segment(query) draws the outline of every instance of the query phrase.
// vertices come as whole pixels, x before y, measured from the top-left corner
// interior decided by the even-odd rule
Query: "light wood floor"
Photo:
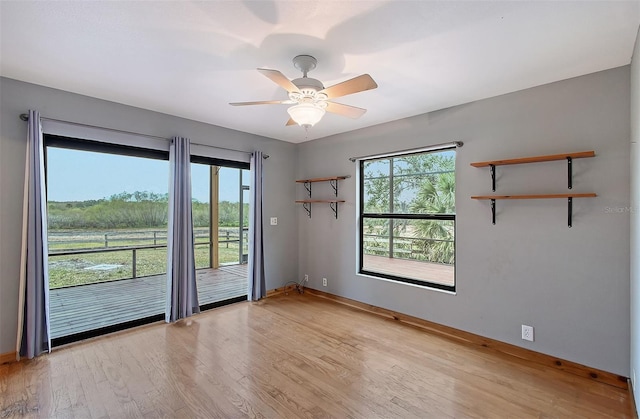
[[[572,418],[576,417],[603,418],[632,417],[631,400],[627,391],[479,348],[462,345],[424,331],[306,294],[288,293],[256,303],[240,303],[209,311],[173,325],[154,324],[67,346],[32,361],[0,365],[0,417],[36,417],[123,418],[127,417],[216,418],[256,417],[279,418],[466,418]]]

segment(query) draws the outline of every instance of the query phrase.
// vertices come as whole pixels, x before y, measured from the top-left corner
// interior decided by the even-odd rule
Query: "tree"
[[[455,214],[455,167],[454,152],[444,153],[425,153],[373,160],[364,163],[364,213],[387,213],[389,214],[424,213]],[[365,218],[364,233],[368,235],[367,248],[389,252],[390,236],[401,237],[409,235],[421,239],[412,242],[420,244],[420,252],[415,253],[415,245],[411,246],[414,251],[411,257],[445,263],[453,263],[454,253],[453,240],[453,223],[446,221],[419,221],[388,218]],[[397,250],[402,245],[395,241],[393,250]]]
[[[454,237],[454,226],[452,221],[428,220],[421,220],[414,223],[413,236],[424,239],[419,242],[425,259],[436,262],[453,264],[455,256],[453,239]],[[417,213],[448,214],[455,213],[455,177],[453,173],[445,173],[440,175],[436,183],[424,182],[421,186],[415,201],[411,205],[412,212]]]

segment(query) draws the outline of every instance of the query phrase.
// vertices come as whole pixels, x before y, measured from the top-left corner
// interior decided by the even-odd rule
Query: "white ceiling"
[[[3,76],[296,143],[357,129],[593,72],[629,64],[640,19],[640,1],[504,1],[291,1],[122,1],[58,1],[42,2],[1,0],[0,5],[1,40],[0,71]],[[316,56],[319,66],[309,74],[328,86],[368,72],[380,88],[340,98],[338,102],[369,109],[358,121],[328,113],[307,135],[301,126],[285,127],[288,116],[285,105],[230,107],[228,102],[285,99],[287,92],[254,70],[258,67],[278,69],[291,79],[301,76],[290,60],[301,53]]]

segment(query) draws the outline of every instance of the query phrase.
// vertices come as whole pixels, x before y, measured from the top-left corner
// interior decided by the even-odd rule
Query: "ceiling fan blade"
[[[326,88],[319,93],[325,93],[329,99],[335,98],[359,92],[377,88],[378,86],[368,73],[362,75]]]
[[[257,70],[262,74],[289,92],[299,92],[298,87],[294,84],[285,76],[279,71],[275,70],[258,68]]]
[[[354,119],[356,119],[363,115],[367,110],[365,109],[333,102],[327,102],[327,106],[326,111],[348,117]]]
[[[287,126],[297,125],[297,124],[294,120],[290,118],[287,122],[286,125]]]
[[[283,100],[281,101],[261,101],[245,102],[241,102],[229,103],[230,105],[235,106],[257,105],[268,104],[292,104],[296,103],[296,102],[289,100]]]

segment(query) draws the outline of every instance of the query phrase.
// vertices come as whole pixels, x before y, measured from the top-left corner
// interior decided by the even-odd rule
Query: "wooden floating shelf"
[[[299,183],[306,183],[323,182],[332,181],[343,180],[351,177],[349,176],[336,176],[332,177],[328,177],[318,178],[307,179],[297,180],[294,182]]]
[[[497,195],[475,196],[471,196],[471,199],[486,200],[516,199],[542,199],[575,198],[589,198],[598,196],[596,193],[571,193],[569,194],[540,194],[518,195]]]
[[[338,198],[338,181],[352,177],[349,175],[344,176],[336,176],[296,180],[295,183],[303,183],[308,194],[309,199],[303,200],[296,200],[295,203],[301,203],[311,219],[311,203],[328,203],[334,213],[336,220],[338,217],[338,203],[345,203],[345,200],[331,199],[311,199],[312,195],[311,190],[311,184],[317,182],[329,182],[334,192],[335,197]]]
[[[490,200],[491,202],[492,223],[496,225],[496,200],[517,199],[561,199],[563,198],[568,200],[568,226],[572,227],[572,202],[573,198],[592,198],[598,196],[594,193],[570,193],[566,194],[537,194],[515,195],[497,195],[475,196],[471,196],[472,199],[483,200]]]
[[[505,165],[521,164],[530,163],[564,160],[569,158],[573,159],[582,158],[589,158],[595,156],[595,151],[591,150],[589,151],[579,152],[540,156],[519,158],[488,161],[471,163],[471,166],[476,167],[483,167]]]

